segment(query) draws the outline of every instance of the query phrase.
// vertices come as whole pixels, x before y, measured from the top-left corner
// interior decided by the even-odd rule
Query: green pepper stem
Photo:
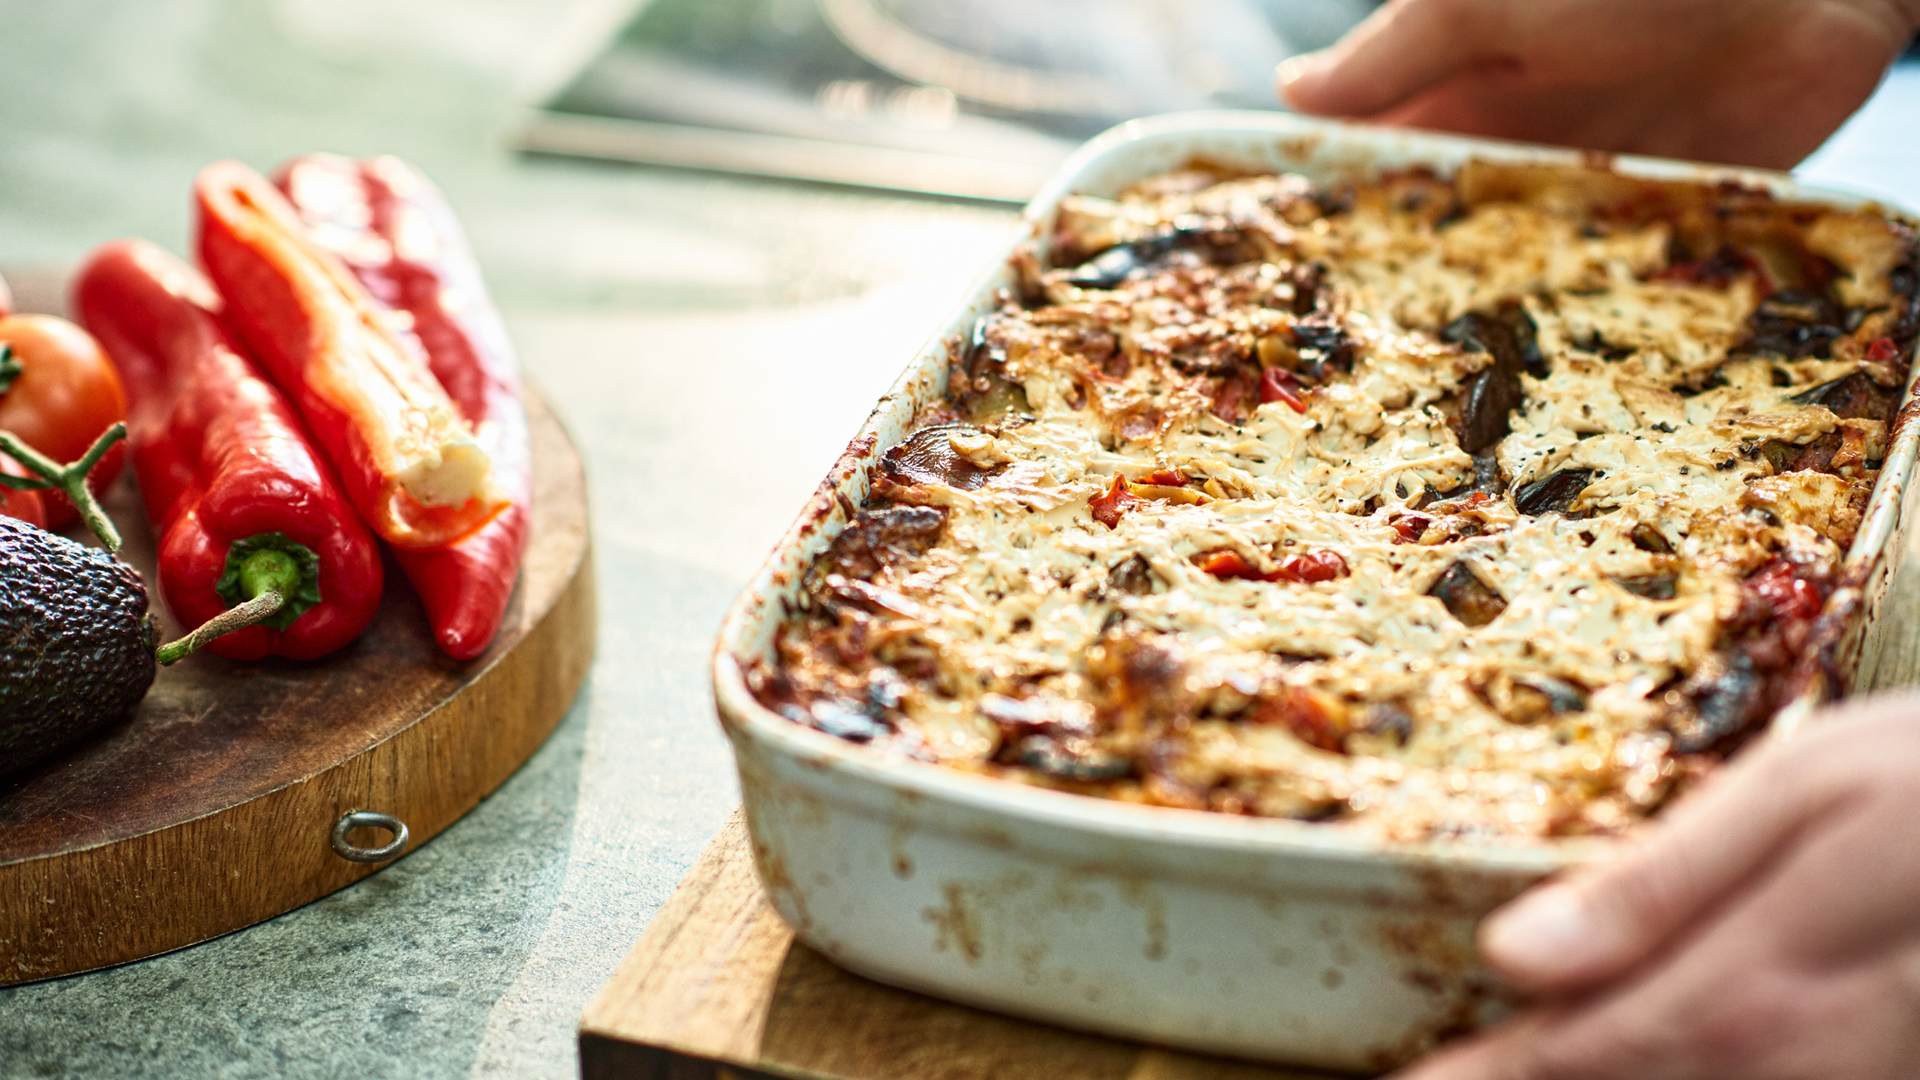
[[[240,584],[244,595],[250,599],[275,591],[285,597],[293,596],[302,583],[301,569],[292,556],[283,551],[270,548],[264,548],[252,552],[241,565]]]
[[[242,563],[239,575],[241,586],[248,599],[210,619],[183,637],[156,649],[156,658],[161,665],[172,665],[216,638],[265,621],[281,610],[300,585],[302,578],[300,567],[292,557],[283,551],[268,548],[254,551]]]
[[[156,658],[161,665],[172,665],[218,637],[253,625],[273,615],[285,602],[284,595],[276,591],[268,591],[212,618],[183,637],[156,649]]]
[[[39,479],[23,481],[10,477],[0,477],[7,487],[24,490],[54,488],[67,495],[109,554],[117,554],[123,544],[119,533],[87,485],[87,475],[111,447],[127,436],[125,423],[117,423],[101,434],[78,461],[61,465],[27,445],[11,432],[0,431],[0,449],[36,475]]]

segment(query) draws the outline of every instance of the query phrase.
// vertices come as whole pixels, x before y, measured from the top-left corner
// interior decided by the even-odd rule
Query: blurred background
[[[136,234],[186,254],[189,184],[204,163],[231,156],[263,169],[299,152],[399,153],[436,178],[463,217],[533,382],[568,423],[589,464],[601,609],[600,648],[588,687],[551,741],[493,797],[441,836],[355,887],[248,931],[137,965],[0,991],[0,1077],[574,1077],[576,1018],[738,799],[706,686],[707,647],[723,611],[895,373],[1015,230],[1016,201],[1078,140],[1129,114],[1201,106],[1268,106],[1271,65],[1289,53],[1328,43],[1369,7],[1364,0],[702,0],[192,0],[0,0],[0,271],[43,306],[60,303],[60,274],[105,239]],[[1920,205],[1920,62],[1908,59],[1864,111],[1801,169],[1807,177]],[[704,163],[705,169],[612,163],[588,158]],[[860,187],[765,179],[768,173],[850,181]]]
[[[651,0],[521,133],[525,146],[599,156],[709,166],[932,193],[1023,202],[1075,145],[1115,124],[1140,115],[1205,108],[1274,108],[1273,71],[1288,56],[1329,45],[1375,6],[1376,0],[1064,0],[1040,4],[1010,0]]]

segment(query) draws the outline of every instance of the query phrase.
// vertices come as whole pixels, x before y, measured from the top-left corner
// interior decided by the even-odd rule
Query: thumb
[[[1339,116],[1372,116],[1400,103],[1472,65],[1503,55],[1512,33],[1507,0],[1390,0],[1329,49],[1294,57],[1280,66],[1277,78],[1280,97],[1301,112]]]
[[[1575,872],[1570,878],[1538,887],[1488,917],[1479,931],[1479,949],[1490,967],[1519,989],[1537,994],[1565,994],[1588,988],[1626,972],[1729,893],[1787,854],[1800,834],[1845,802],[1844,788],[1794,782],[1791,764],[1775,745],[1732,767],[1714,783],[1672,808],[1649,836],[1614,861]]]

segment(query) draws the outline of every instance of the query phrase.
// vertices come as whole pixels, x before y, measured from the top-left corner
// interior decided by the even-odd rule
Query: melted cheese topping
[[[1718,282],[1666,273],[1677,234],[1671,222],[1597,221],[1578,198],[1466,202],[1433,178],[1397,177],[1355,190],[1333,211],[1299,178],[1260,177],[1182,191],[1146,185],[1118,203],[1068,199],[1057,243],[1084,256],[1197,228],[1216,233],[1211,257],[1173,245],[1121,282],[1076,285],[1073,271],[1050,271],[1030,282],[1043,301],[1008,305],[990,320],[986,368],[960,357],[954,405],[927,417],[937,457],[963,463],[974,483],[885,474],[875,483],[882,500],[943,510],[938,543],[832,591],[810,578],[814,606],[781,637],[782,675],[796,699],[857,703],[893,728],[876,743],[949,764],[1118,798],[1263,814],[1327,818],[1396,838],[1614,831],[1653,809],[1688,767],[1669,728],[1677,686],[1719,663],[1751,573],[1776,558],[1831,571],[1855,529],[1886,429],[1803,401],[1809,390],[1860,370],[1867,343],[1844,337],[1811,357],[1737,353],[1772,282],[1750,265]],[[1505,494],[1467,497],[1478,463],[1460,444],[1462,398],[1495,358],[1442,332],[1464,314],[1523,311],[1546,369],[1519,378],[1524,397],[1479,473],[1497,465]],[[1910,251],[1878,215],[1826,213],[1805,229],[1807,248],[1838,265],[1833,294],[1866,313],[1894,308],[1888,275]],[[1298,376],[1302,412],[1283,399],[1257,403],[1254,373],[1299,363],[1322,339],[1302,330],[1307,304],[1344,336],[1352,370]],[[1861,453],[1848,474],[1778,470],[1764,447],[1805,449],[1844,427]],[[1503,606],[1488,620],[1451,611],[1441,579],[1460,566]],[[1332,580],[1266,580],[1293,555],[1344,563]],[[1523,513],[1524,491],[1556,476],[1571,489],[1550,510]],[[1013,405],[954,424],[968,393],[992,386]],[[1093,512],[1125,477],[1117,519]],[[1249,573],[1223,576],[1210,559],[1234,553]],[[857,623],[864,656],[850,660],[842,642]]]

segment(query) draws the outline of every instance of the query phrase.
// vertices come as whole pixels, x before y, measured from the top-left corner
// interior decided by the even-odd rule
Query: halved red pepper
[[[395,334],[385,313],[339,260],[310,240],[304,225],[276,188],[243,164],[222,161],[204,169],[196,181],[200,259],[227,302],[226,319],[290,399],[339,474],[342,485],[368,525],[398,549],[441,549],[479,530],[510,504],[494,480],[491,459],[422,358]]]
[[[208,650],[239,661],[273,655],[313,659],[347,644],[367,626],[377,610],[384,580],[378,544],[346,499],[327,462],[307,438],[288,402],[234,343],[219,317],[221,301],[203,275],[152,245],[139,241],[117,241],[94,252],[75,280],[73,305],[81,321],[102,342],[130,392],[129,435],[146,510],[159,535],[159,579],[174,616],[193,627],[247,601],[283,574],[290,599],[267,621],[211,640]]]
[[[513,589],[528,537],[532,492],[531,456],[517,360],[455,215],[436,188],[420,173],[393,156],[362,160],[318,154],[293,159],[276,172],[274,179],[308,227],[313,241],[339,257],[380,303],[409,317],[403,320],[421,346],[434,373],[492,458],[495,482],[512,502],[496,518],[472,535],[440,551],[396,551],[399,563],[421,598],[442,649],[455,659],[472,659],[495,637]]]

